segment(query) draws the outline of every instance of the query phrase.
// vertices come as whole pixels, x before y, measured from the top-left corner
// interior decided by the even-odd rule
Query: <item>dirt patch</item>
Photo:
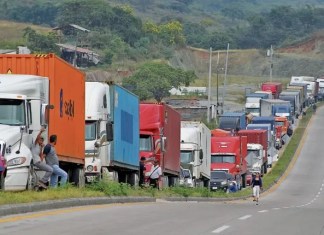
[[[282,53],[288,53],[303,54],[307,53],[308,54],[324,54],[324,32],[319,32],[315,34],[310,38],[309,39],[299,43],[297,43],[291,46],[279,49],[278,51]]]

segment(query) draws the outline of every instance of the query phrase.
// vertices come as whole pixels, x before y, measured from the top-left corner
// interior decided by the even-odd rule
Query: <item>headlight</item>
[[[227,183],[227,181],[223,181],[222,180],[221,185],[226,185]]]
[[[24,164],[26,161],[26,157],[20,157],[12,159],[7,162],[7,166],[14,166]]]
[[[92,172],[93,171],[93,167],[94,166],[91,165],[87,166],[87,170],[88,172]]]

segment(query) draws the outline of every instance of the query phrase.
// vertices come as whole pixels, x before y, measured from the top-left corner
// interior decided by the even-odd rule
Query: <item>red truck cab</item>
[[[163,174],[163,186],[170,186],[175,185],[177,180],[179,179],[180,169],[180,141],[181,121],[181,117],[179,113],[169,106],[165,104],[145,103],[140,103],[140,154],[139,158],[145,157],[145,178],[149,177],[154,160],[158,160],[160,164]]]
[[[243,136],[242,137],[238,136],[224,136],[222,137],[211,137],[211,171],[224,171],[229,173],[233,175],[240,174],[242,179],[241,186],[246,187],[247,164],[246,160],[247,152],[247,137]]]

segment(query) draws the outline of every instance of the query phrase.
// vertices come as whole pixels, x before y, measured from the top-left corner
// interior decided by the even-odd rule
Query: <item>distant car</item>
[[[233,179],[233,176],[230,174],[224,171],[212,171],[211,173],[210,184],[210,188],[212,191],[221,190],[227,191]]]
[[[0,190],[4,190],[5,179],[7,171],[7,168],[6,161],[5,157],[0,154]]]

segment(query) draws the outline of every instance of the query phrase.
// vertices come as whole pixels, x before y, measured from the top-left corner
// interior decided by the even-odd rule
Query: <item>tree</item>
[[[166,64],[160,63],[155,63],[151,62],[143,65],[130,77],[126,78],[123,82],[123,86],[132,91],[139,96],[140,100],[145,100],[153,98],[158,102],[160,102],[166,97],[170,96],[169,90],[170,90],[174,87],[178,87],[182,84],[188,85],[198,77],[191,71],[184,71],[180,69],[176,69]]]
[[[59,53],[58,47],[57,47],[55,43],[59,40],[57,40],[57,36],[55,33],[51,32],[46,35],[40,34],[38,33],[34,30],[29,27],[28,27],[24,29],[24,38],[26,38],[28,47],[34,52],[43,53]]]

